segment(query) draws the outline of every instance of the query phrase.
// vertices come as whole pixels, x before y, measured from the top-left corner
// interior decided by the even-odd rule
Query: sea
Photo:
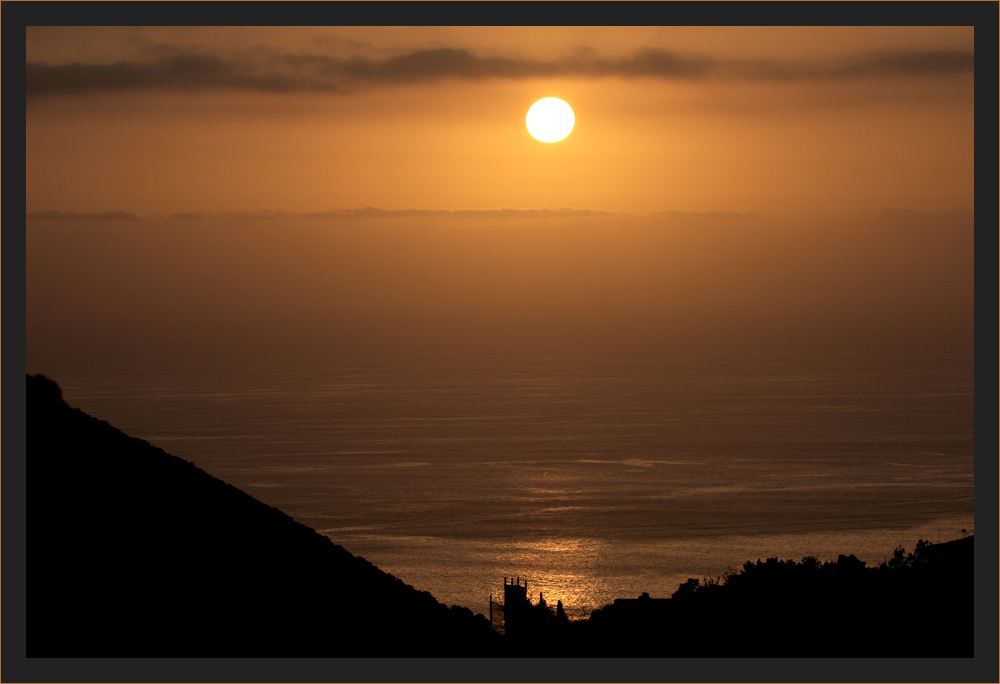
[[[570,618],[582,618],[617,598],[667,597],[688,579],[721,581],[748,561],[816,557],[822,562],[853,553],[870,565],[885,561],[899,545],[911,551],[918,539],[946,541],[974,533],[973,362],[944,353],[879,354],[705,353],[683,355],[447,357],[347,362],[335,354],[211,362],[184,356],[95,362],[61,359],[28,362],[28,373],[44,373],[59,383],[69,404],[196,465],[285,513],[441,602],[487,615],[509,577],[526,584],[532,600],[561,601]]]

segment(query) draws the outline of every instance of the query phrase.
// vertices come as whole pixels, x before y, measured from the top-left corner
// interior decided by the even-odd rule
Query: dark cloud
[[[122,61],[111,64],[89,64],[75,63],[60,65],[29,63],[26,69],[26,92],[28,97],[61,93],[149,89],[224,89],[279,93],[296,91],[341,92],[363,85],[381,85],[434,81],[443,79],[480,80],[489,78],[512,79],[561,76],[574,77],[629,77],[692,78],[706,75],[714,63],[705,57],[684,57],[660,50],[641,50],[629,58],[614,60],[602,59],[588,52],[550,62],[500,57],[479,57],[465,50],[444,48],[418,51],[382,59],[355,57],[344,59],[318,54],[274,54],[262,49],[242,51],[227,58],[204,54],[167,54],[147,62]]]
[[[76,222],[117,221],[138,221],[139,217],[133,213],[119,211],[102,213],[85,213],[50,211],[26,213],[26,217],[27,221],[43,221],[69,223]]]
[[[382,59],[364,57],[340,58],[317,54],[278,54],[262,47],[235,53],[227,57],[192,52],[163,54],[147,62],[121,61],[111,64],[75,63],[58,65],[31,63],[26,65],[26,93],[28,97],[52,94],[149,89],[171,89],[190,90],[218,89],[276,93],[299,92],[346,92],[359,87],[444,80],[523,79],[536,77],[698,79],[711,77],[756,80],[824,79],[877,76],[909,76],[971,72],[974,68],[974,53],[966,51],[883,53],[865,56],[835,65],[801,65],[773,62],[721,61],[702,55],[684,55],[664,50],[644,48],[625,58],[605,58],[585,48],[568,57],[547,61],[512,57],[478,56],[467,50],[449,48],[421,50]]]
[[[130,91],[144,89],[215,90],[238,90],[277,93],[310,90],[336,93],[339,89],[335,84],[302,74],[286,73],[267,68],[265,64],[242,55],[226,58],[213,55],[180,54],[165,56],[146,63],[122,61],[111,64],[81,64],[51,65],[32,63],[26,65],[26,97],[53,94],[76,93],[99,91]]]
[[[887,53],[875,53],[833,63],[783,63],[772,61],[736,61],[724,65],[719,71],[729,77],[745,80],[762,80],[785,81],[800,80],[817,81],[871,77],[909,77],[974,72],[974,53],[966,51],[942,51]]]
[[[970,52],[953,50],[947,51],[913,52],[887,54],[883,53],[873,55],[862,61],[828,71],[829,76],[867,76],[871,75],[896,76],[974,72],[974,54]]]

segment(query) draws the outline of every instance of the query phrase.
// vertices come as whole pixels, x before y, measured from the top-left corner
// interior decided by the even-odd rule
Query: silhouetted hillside
[[[464,608],[448,608],[280,512],[182,460],[65,405],[57,385],[42,376],[27,377],[28,556],[27,561],[27,656],[357,656],[484,655],[492,653],[501,637],[490,628],[486,619]]]
[[[840,556],[836,562],[759,560],[717,581],[689,580],[668,599],[619,599],[581,621],[569,622],[561,605],[508,605],[506,635],[493,632],[485,618],[465,608],[448,608],[274,509],[188,463],[68,406],[56,384],[41,376],[27,377],[28,538],[27,579],[27,656],[444,656],[736,657],[932,657],[973,655],[973,537],[935,545],[921,541],[910,555],[900,548],[891,560],[871,569],[854,556]]]
[[[974,626],[973,564],[974,542],[972,537],[935,545],[920,541],[912,554],[898,548],[892,560],[871,568],[851,554],[823,564],[811,556],[799,562],[774,558],[745,563],[742,569],[719,580],[689,580],[668,599],[655,600],[645,596],[595,610],[588,621],[575,624],[571,639],[576,647],[586,644],[618,654],[713,657],[973,657]]]

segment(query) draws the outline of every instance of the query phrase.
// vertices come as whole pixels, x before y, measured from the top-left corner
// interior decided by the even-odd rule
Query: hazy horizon
[[[257,218],[220,216],[122,220],[45,217],[29,221],[27,236],[28,365],[43,373],[45,354],[79,354],[102,348],[125,355],[172,349],[209,354],[286,354],[327,348],[352,356],[424,354],[655,354],[707,348],[887,351],[947,348],[971,355],[973,336],[973,223],[971,214],[884,213],[867,219],[783,223],[756,216],[576,214],[549,216],[434,215]]]

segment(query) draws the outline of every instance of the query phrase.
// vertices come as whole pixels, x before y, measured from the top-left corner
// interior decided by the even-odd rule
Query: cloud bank
[[[112,64],[80,63],[53,65],[35,62],[26,64],[26,95],[29,99],[38,96],[96,92],[125,92],[147,90],[228,90],[267,93],[313,92],[346,94],[362,88],[454,80],[477,81],[488,79],[573,78],[647,78],[663,80],[699,80],[715,78],[755,81],[829,80],[870,77],[908,77],[974,72],[974,52],[958,50],[867,54],[835,63],[787,63],[772,61],[722,61],[703,55],[687,55],[660,49],[644,48],[625,58],[606,58],[584,48],[570,56],[549,61],[515,57],[479,56],[467,50],[448,48],[419,50],[383,59],[360,57],[343,58],[311,53],[285,54],[258,47],[227,56],[178,51],[147,61],[120,61]]]

